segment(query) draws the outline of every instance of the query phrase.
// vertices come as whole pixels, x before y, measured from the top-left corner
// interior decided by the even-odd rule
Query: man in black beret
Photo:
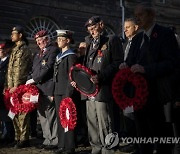
[[[98,16],[93,16],[89,19],[88,20],[85,24],[86,29],[87,27],[92,26],[102,21],[100,17]]]
[[[30,70],[31,58],[31,54],[28,48],[28,40],[27,40],[22,26],[16,26],[12,28],[11,36],[11,40],[15,43],[12,49],[9,59],[8,67],[7,71],[5,88],[10,89],[10,93],[12,93],[16,90],[18,86],[25,84],[28,74]],[[15,131],[15,139],[16,143],[15,148],[23,148],[29,146],[29,113],[18,113],[14,115],[12,114],[11,118],[13,119],[13,123]]]
[[[113,128],[113,117],[112,113],[113,105],[113,100],[111,90],[111,83],[114,76],[118,69],[119,64],[123,61],[123,54],[122,43],[120,39],[116,36],[112,35],[106,35],[104,28],[104,24],[102,20],[99,16],[93,16],[86,22],[85,26],[90,34],[86,38],[87,47],[85,56],[84,65],[92,70],[96,73],[91,79],[94,84],[98,84],[100,88],[98,94],[94,97],[88,97],[86,102],[87,108],[87,119],[89,138],[90,143],[92,147],[92,154],[114,154],[113,146],[109,148],[105,141],[106,136],[114,131]]]

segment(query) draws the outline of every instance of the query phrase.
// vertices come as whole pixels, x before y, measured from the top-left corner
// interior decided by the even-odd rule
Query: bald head
[[[135,9],[134,13],[136,20],[137,23],[140,29],[143,29],[147,31],[153,24],[155,20],[155,16],[156,16],[155,10],[151,5],[150,3],[142,3],[138,5],[137,5]]]

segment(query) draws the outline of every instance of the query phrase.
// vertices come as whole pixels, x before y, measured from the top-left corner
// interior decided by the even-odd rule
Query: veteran
[[[46,30],[41,30],[35,35],[35,39],[38,46],[40,50],[35,56],[35,57],[33,61],[32,71],[29,76],[29,80],[25,83],[28,84],[34,84],[39,88],[40,92],[40,94],[38,112],[43,133],[44,140],[43,144],[38,146],[38,148],[43,148],[47,149],[47,150],[56,148],[58,142],[57,131],[57,120],[55,110],[55,105],[53,95],[54,86],[53,79],[53,68],[56,56],[58,52],[58,51],[57,47],[52,44],[50,40],[50,38]]]

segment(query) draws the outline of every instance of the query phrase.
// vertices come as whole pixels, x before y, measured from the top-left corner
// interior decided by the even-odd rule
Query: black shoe
[[[135,145],[133,144],[128,144],[128,145],[121,147],[120,150],[122,152],[131,153],[136,151],[137,150]]]
[[[70,149],[72,150],[66,150],[61,154],[75,154],[75,149]]]
[[[54,154],[63,154],[64,150],[65,152],[64,148],[58,148],[58,149],[53,151]]]
[[[6,139],[1,145],[5,146],[9,146],[14,143],[14,139]],[[17,142],[16,142],[13,146],[17,144]]]
[[[31,139],[36,139],[37,138],[37,134],[32,134],[30,135]]]
[[[15,145],[15,148],[19,148],[17,149],[21,148],[25,148],[30,146],[29,141],[30,140],[24,140],[26,141],[21,141]]]
[[[59,148],[55,145],[47,145],[47,147],[46,145],[44,149],[49,150],[53,150]]]
[[[16,140],[15,141],[9,144],[8,146],[12,147],[16,147],[14,146],[16,145],[20,142]]]
[[[41,145],[37,145],[36,148],[39,149],[45,149],[47,145],[48,146],[49,145],[39,144]]]

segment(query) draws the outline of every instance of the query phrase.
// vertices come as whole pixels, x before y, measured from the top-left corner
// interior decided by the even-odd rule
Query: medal
[[[41,62],[42,66],[45,66],[47,62],[44,60],[42,60],[42,64]]]

